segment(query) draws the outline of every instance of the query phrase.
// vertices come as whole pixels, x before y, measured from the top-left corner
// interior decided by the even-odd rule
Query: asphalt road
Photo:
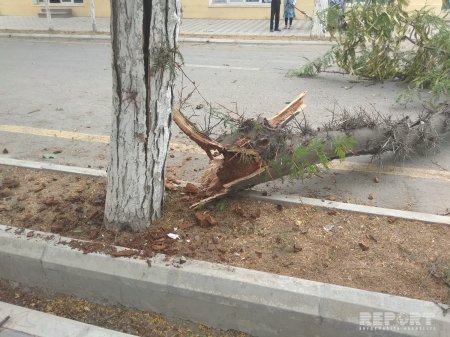
[[[106,168],[107,146],[110,127],[111,93],[110,43],[73,40],[36,40],[0,38],[0,151],[7,148],[7,152],[0,156],[37,161],[49,160],[59,164],[98,168]],[[306,79],[286,76],[287,72],[305,63],[305,58],[314,58],[330,48],[324,45],[266,45],[194,44],[186,43],[179,46],[186,65],[182,68],[187,77],[178,76],[176,92],[177,97],[188,96],[194,81],[201,94],[195,93],[184,111],[187,115],[196,114],[194,120],[200,125],[204,124],[204,110],[195,108],[201,105],[207,106],[206,102],[250,116],[271,116],[280,110],[293,98],[307,89],[305,114],[313,125],[319,126],[331,117],[332,111],[349,110],[361,108],[399,117],[417,114],[422,108],[421,102],[410,103],[407,107],[395,103],[404,85],[394,82],[374,83],[337,74],[323,74],[316,78]],[[353,159],[318,177],[314,177],[303,182],[277,182],[257,187],[272,192],[289,193],[394,208],[442,214],[448,213],[450,206],[450,145],[447,138],[439,153],[395,163],[386,155],[381,166],[371,162],[369,157]],[[207,165],[207,158],[196,149],[191,142],[174,127],[170,156],[168,164],[172,173],[185,180],[196,180],[202,168]],[[48,155],[56,158],[43,159]]]

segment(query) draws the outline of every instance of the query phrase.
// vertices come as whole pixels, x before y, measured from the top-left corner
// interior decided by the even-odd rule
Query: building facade
[[[182,0],[183,10],[183,17],[187,18],[208,19],[268,19],[270,15],[270,0]],[[0,15],[19,16],[36,16],[42,9],[44,5],[44,0],[0,0]],[[89,4],[90,0],[49,0],[51,8],[70,9],[73,16],[90,16]],[[449,8],[450,0],[410,0],[410,9],[419,9],[425,6],[433,8],[437,14],[444,8]],[[99,17],[106,17],[110,16],[110,0],[95,0],[96,15]],[[314,0],[298,0],[296,6],[312,16]],[[299,18],[304,18],[300,13]]]

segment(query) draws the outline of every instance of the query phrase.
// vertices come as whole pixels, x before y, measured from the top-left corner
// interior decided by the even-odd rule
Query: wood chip
[[[213,226],[218,225],[218,221],[216,219],[206,212],[196,212],[195,215],[199,225],[203,227],[209,227]]]
[[[55,199],[55,197],[54,196],[50,196],[45,198],[41,201],[44,205],[49,206],[54,206],[58,204],[59,204],[59,200]]]
[[[198,194],[200,193],[200,189],[198,187],[191,183],[187,183],[183,190],[184,190],[185,193],[194,194]]]
[[[118,251],[114,252],[110,252],[112,253],[110,255],[114,257],[127,257],[136,255],[138,252],[136,250],[130,249],[127,249]]]
[[[182,230],[188,229],[194,226],[192,225],[194,224],[188,223],[183,223],[179,225],[178,224],[178,228]]]
[[[166,181],[165,184],[165,189],[170,191],[174,191],[177,190],[177,187],[172,183],[168,181]]]
[[[358,244],[361,249],[361,250],[366,251],[369,249],[369,246],[362,242],[359,242]]]

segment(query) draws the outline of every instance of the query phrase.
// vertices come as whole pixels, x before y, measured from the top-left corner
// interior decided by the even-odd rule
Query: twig
[[[441,213],[437,213],[439,214],[437,215],[446,216],[450,215],[450,210],[448,207],[445,212]]]
[[[10,316],[6,316],[3,320],[0,321],[0,327],[2,327],[10,318]]]
[[[311,16],[308,15],[305,11],[301,10],[295,6],[294,7],[294,8],[304,15],[310,20],[312,21],[313,20]]]
[[[431,162],[443,171],[447,171],[449,170],[445,168],[436,162],[437,161],[431,160]]]

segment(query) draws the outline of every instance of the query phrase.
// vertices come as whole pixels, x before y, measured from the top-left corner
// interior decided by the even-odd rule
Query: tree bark
[[[160,217],[164,194],[164,171],[171,131],[174,74],[173,69],[177,52],[177,40],[181,15],[181,8],[179,0],[111,0],[112,67],[113,71],[113,99],[112,126],[105,209],[105,224],[109,229],[120,230],[128,227],[135,231],[145,230],[156,219]]]
[[[328,0],[314,0],[314,5],[313,16],[312,20],[313,22],[310,35],[313,38],[320,39],[324,39],[326,35],[325,32],[325,28],[319,19],[319,18],[317,14],[322,11],[328,8]]]
[[[366,112],[353,116],[347,114],[336,116],[324,126],[315,130],[305,125],[299,126],[297,132],[289,131],[286,126],[305,106],[303,102],[304,92],[273,118],[244,121],[237,132],[222,137],[220,142],[211,139],[200,132],[178,111],[174,112],[174,119],[180,129],[205,150],[211,159],[209,167],[204,173],[201,186],[203,191],[202,200],[191,206],[194,208],[222,197],[267,181],[290,175],[301,177],[315,171],[317,163],[326,165],[330,160],[346,157],[370,154],[377,155],[390,151],[400,156],[406,156],[411,152],[436,146],[442,135],[450,131],[450,109],[448,105],[443,107],[440,111],[430,111],[414,121],[406,117],[397,121],[381,116],[372,116]]]
[[[92,28],[92,31],[95,32],[97,31],[96,20],[95,4],[94,0],[90,0],[90,12]]]

